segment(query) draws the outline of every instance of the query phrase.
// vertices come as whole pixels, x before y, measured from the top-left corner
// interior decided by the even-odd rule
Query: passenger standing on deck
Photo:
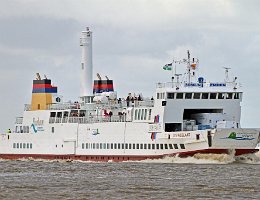
[[[109,112],[110,122],[111,122],[112,115],[113,115],[112,111]]]

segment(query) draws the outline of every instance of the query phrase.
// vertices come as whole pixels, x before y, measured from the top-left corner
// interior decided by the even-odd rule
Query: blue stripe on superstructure
[[[57,93],[57,88],[55,87],[51,88],[36,88],[32,90],[32,93]]]
[[[115,90],[111,89],[93,89],[93,93],[97,93],[108,92],[112,92]]]

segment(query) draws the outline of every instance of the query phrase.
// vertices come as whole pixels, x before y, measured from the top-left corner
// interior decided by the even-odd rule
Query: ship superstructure
[[[255,148],[260,139],[258,129],[241,129],[240,124],[242,91],[236,77],[230,82],[228,75],[228,68],[226,68],[226,77],[224,81],[218,82],[208,82],[202,77],[196,77],[195,71],[198,63],[198,59],[191,59],[189,51],[187,58],[181,61],[187,65],[186,77],[180,82],[180,75],[175,73],[169,83],[157,83],[154,98],[146,98],[139,94],[138,95],[129,93],[123,98],[118,98],[112,80],[107,77],[103,78],[98,73],[96,81],[92,79],[92,32],[88,29],[82,32],[80,43],[82,50],[80,97],[79,101],[65,103],[62,96],[58,95],[58,88],[52,85],[51,80],[46,77],[42,79],[39,73],[33,83],[32,100],[30,105],[25,105],[23,117],[16,118],[15,128],[12,133],[1,134],[0,157],[10,159],[24,158],[67,159],[109,161],[140,160],[148,158],[158,158],[175,155],[186,156],[193,155],[197,153],[233,153],[239,155],[257,152]],[[170,69],[177,60],[165,66],[164,69]]]

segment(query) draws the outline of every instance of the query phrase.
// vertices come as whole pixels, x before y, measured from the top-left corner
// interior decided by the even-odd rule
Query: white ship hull
[[[32,158],[43,159],[61,159],[105,161],[118,161],[137,160],[161,158],[167,156],[191,156],[197,153],[210,153],[217,154],[221,153],[239,155],[243,154],[254,153],[258,151],[255,147],[259,141],[259,131],[252,129],[225,129],[217,131],[215,130],[190,131],[172,132],[165,132],[157,133],[155,137],[149,130],[149,124],[145,123],[119,122],[112,122],[108,123],[98,123],[90,124],[66,123],[51,124],[43,127],[36,134],[31,126],[30,133],[14,133],[1,135],[0,157],[6,159]],[[230,138],[230,134],[236,132],[236,137]]]

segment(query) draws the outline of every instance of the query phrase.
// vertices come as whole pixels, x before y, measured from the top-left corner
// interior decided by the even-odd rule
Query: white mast
[[[82,101],[86,103],[91,103],[91,100],[93,96],[93,72],[92,55],[92,33],[87,26],[86,31],[82,31],[80,41],[80,45],[82,49],[81,67],[80,74],[80,96]]]

